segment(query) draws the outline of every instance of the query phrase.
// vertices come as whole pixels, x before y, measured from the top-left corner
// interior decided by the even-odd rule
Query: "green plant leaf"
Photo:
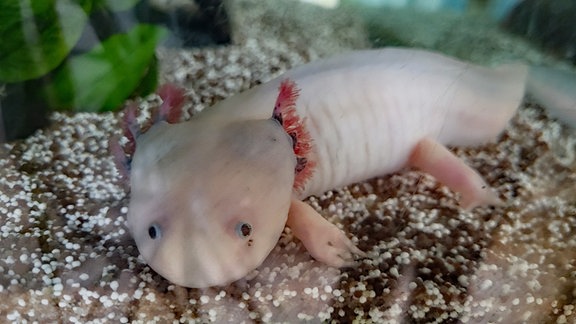
[[[49,72],[61,63],[76,43],[81,35],[87,20],[86,12],[90,10],[92,5],[91,1],[55,0],[0,0],[0,34],[2,38],[0,42],[0,82],[17,82],[37,78]]]
[[[113,35],[87,53],[71,57],[55,72],[53,80],[46,88],[46,95],[52,106],[58,109],[73,109],[77,111],[108,111],[116,109],[129,97],[143,80],[149,78],[147,74],[150,68],[154,68],[153,64],[156,44],[167,32],[164,28],[145,24],[137,25],[127,33]]]
[[[158,60],[155,55],[151,61],[145,75],[144,75],[139,84],[136,88],[131,94],[132,97],[143,97],[154,92],[158,85],[158,77],[159,69],[158,64]]]

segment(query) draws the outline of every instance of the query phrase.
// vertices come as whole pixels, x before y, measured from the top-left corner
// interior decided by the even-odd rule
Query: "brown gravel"
[[[108,152],[108,138],[119,133],[118,114],[52,114],[53,125],[23,141],[5,144],[0,152],[0,322],[142,323],[147,322],[299,322],[303,321],[364,322],[432,323],[437,322],[576,323],[576,169],[574,132],[545,117],[540,108],[528,103],[522,108],[498,141],[475,149],[456,149],[457,153],[480,172],[508,204],[497,208],[478,208],[468,213],[458,208],[455,195],[426,174],[408,170],[339,189],[308,200],[311,205],[349,234],[369,256],[358,267],[339,270],[314,262],[287,230],[265,264],[246,278],[227,287],[202,290],[173,286],[149,269],[140,258],[125,226],[127,196]],[[180,52],[160,50],[164,79],[188,86],[189,113],[194,113],[230,95],[271,78],[290,67],[340,49],[367,46],[354,17],[313,9],[319,23],[311,25],[303,6],[290,2],[288,11],[274,6],[255,6],[256,0],[234,2],[239,12],[249,12],[254,27],[237,30],[236,46]],[[315,42],[309,35],[325,35],[329,21],[336,21],[335,33]],[[266,17],[277,29],[264,29],[256,17]],[[158,104],[158,98],[151,97],[140,104],[145,110]],[[300,27],[313,30],[301,37]]]

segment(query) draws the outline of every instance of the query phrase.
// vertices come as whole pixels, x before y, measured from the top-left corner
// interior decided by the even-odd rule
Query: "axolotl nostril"
[[[498,204],[499,199],[478,174],[449,151],[445,145],[463,146],[480,144],[496,138],[505,127],[522,100],[526,87],[538,99],[561,98],[548,106],[573,124],[576,119],[576,99],[564,82],[576,85],[576,79],[571,76],[558,80],[552,70],[538,69],[531,71],[523,65],[504,65],[493,68],[480,67],[431,52],[412,49],[388,48],[376,50],[357,51],[303,65],[270,82],[229,98],[206,110],[186,122],[176,123],[170,112],[171,98],[167,97],[155,122],[146,133],[139,133],[133,116],[128,118],[125,126],[129,138],[136,140],[131,162],[119,163],[120,168],[130,166],[131,199],[129,204],[128,225],[142,256],[155,271],[176,284],[199,288],[226,284],[241,278],[261,264],[278,241],[285,225],[289,226],[315,259],[337,267],[353,264],[356,257],[366,255],[341,231],[300,199],[341,186],[396,171],[406,166],[417,166],[461,194],[462,207],[470,208],[483,204]],[[556,93],[554,87],[560,83],[565,91]],[[114,146],[115,156],[120,157],[118,147]]]

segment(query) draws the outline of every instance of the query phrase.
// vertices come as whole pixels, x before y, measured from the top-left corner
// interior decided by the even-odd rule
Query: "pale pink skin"
[[[411,49],[388,48],[353,52],[301,66],[268,83],[232,97],[208,109],[190,121],[175,125],[159,124],[139,138],[133,161],[131,178],[132,196],[129,208],[128,223],[142,255],[152,268],[169,280],[180,285],[199,288],[226,284],[241,278],[260,265],[275,245],[285,225],[289,226],[315,259],[336,267],[352,265],[357,257],[366,255],[341,231],[300,199],[359,181],[397,171],[406,166],[415,166],[432,175],[461,194],[464,208],[499,202],[498,198],[477,173],[452,154],[444,145],[464,146],[481,144],[496,138],[505,127],[523,98],[528,68],[515,64],[486,69],[435,53]],[[316,170],[301,194],[292,192],[294,162],[290,142],[270,118],[280,82],[287,78],[294,80],[301,91],[296,110],[303,117],[314,142],[313,157],[317,164]],[[250,223],[253,230],[249,238],[242,238],[233,230],[239,221]],[[148,235],[149,225],[162,222],[162,237],[153,241]],[[215,140],[222,132],[231,135],[224,146]],[[253,122],[250,134],[240,125]]]

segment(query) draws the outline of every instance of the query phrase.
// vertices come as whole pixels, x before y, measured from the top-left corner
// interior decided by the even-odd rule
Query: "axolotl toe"
[[[528,67],[517,64],[486,68],[459,61],[436,53],[412,49],[388,48],[377,50],[357,51],[303,65],[270,82],[229,98],[206,110],[186,122],[172,124],[159,120],[144,134],[135,134],[136,143],[130,171],[131,198],[128,215],[128,226],[144,259],[155,271],[176,284],[197,288],[228,284],[241,278],[260,265],[278,241],[285,225],[289,226],[314,258],[333,266],[352,265],[357,257],[365,256],[344,233],[300,200],[334,188],[413,166],[429,173],[460,194],[463,207],[500,203],[498,197],[476,172],[451,153],[445,146],[464,146],[481,144],[496,138],[503,130],[521,102],[527,80],[529,87],[554,89],[554,82],[532,83]],[[556,105],[575,121],[576,98],[566,90]],[[544,99],[557,96],[552,90],[533,91]],[[536,78],[549,77],[547,70],[538,70]]]

